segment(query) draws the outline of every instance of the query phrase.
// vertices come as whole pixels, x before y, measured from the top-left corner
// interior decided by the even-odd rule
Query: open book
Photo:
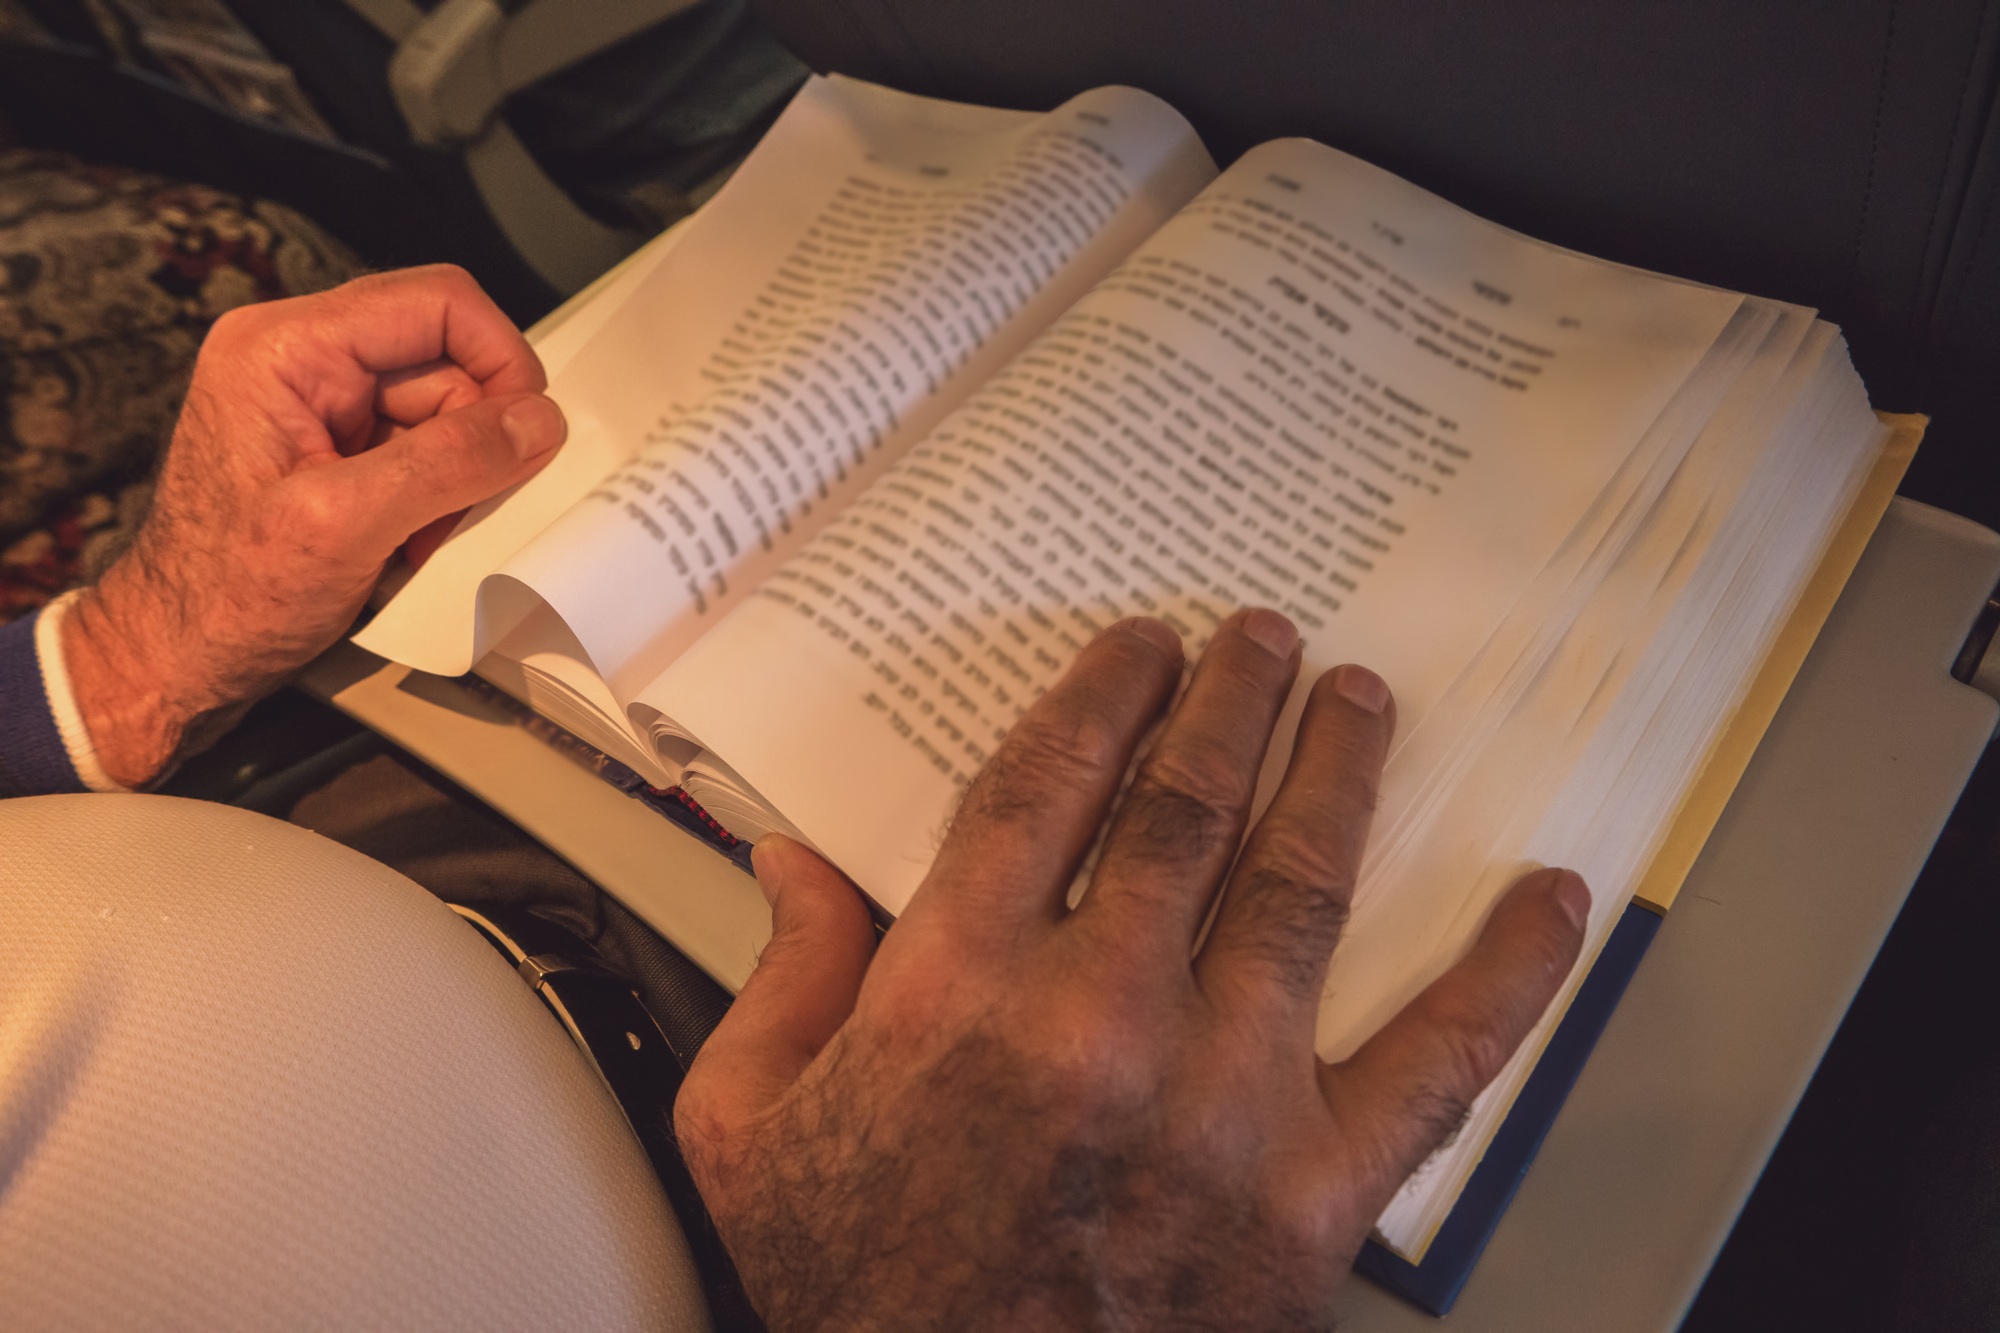
[[[1499,891],[1533,863],[1576,867],[1596,894],[1583,972],[1629,900],[1887,441],[1836,333],[1809,311],[1606,264],[1509,233],[1338,151],[1299,139],[1263,144],[1220,175],[1184,120],[1149,94],[1100,88],[1043,115],[959,106],[836,79],[811,82],[730,184],[697,216],[621,271],[541,345],[572,439],[538,477],[475,512],[357,639],[364,648],[430,673],[476,672],[661,786],[679,785],[739,837],[780,829],[818,848],[893,914],[920,883],[960,792],[1012,723],[1098,629],[1132,613],[1164,616],[1196,655],[1222,617],[1247,604],[1281,609],[1305,635],[1301,681],[1264,772],[1268,796],[1309,681],[1344,660],[1372,665],[1395,689],[1401,722],[1358,894],[1321,1006],[1320,1053],[1340,1059],[1463,952]],[[1400,1254],[1419,1257],[1533,1063],[1538,1035],[1379,1220],[1378,1236]]]

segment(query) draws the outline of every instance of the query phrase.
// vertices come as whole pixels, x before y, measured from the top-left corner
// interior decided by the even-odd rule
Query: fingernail
[[[521,399],[506,408],[502,416],[502,425],[518,457],[523,460],[539,456],[561,444],[566,435],[566,422],[559,408],[548,398],[537,395]]]
[[[1288,660],[1299,640],[1299,634],[1294,624],[1280,613],[1264,608],[1255,608],[1243,617],[1242,628],[1247,637],[1281,660]]]
[[[1179,636],[1161,620],[1145,617],[1135,617],[1118,623],[1116,627],[1141,638],[1153,646],[1170,659],[1178,662],[1183,655],[1183,646]]]
[[[1593,899],[1589,889],[1583,878],[1570,870],[1557,871],[1558,881],[1554,890],[1557,903],[1574,928],[1581,932],[1586,927]]]
[[[1348,664],[1336,668],[1333,674],[1333,689],[1342,697],[1368,713],[1381,714],[1389,703],[1390,693],[1387,684],[1377,674],[1360,665]]]
[[[752,846],[752,862],[756,881],[768,905],[774,908],[779,894],[782,876],[780,868],[782,861],[778,845],[789,840],[777,833],[768,833]]]

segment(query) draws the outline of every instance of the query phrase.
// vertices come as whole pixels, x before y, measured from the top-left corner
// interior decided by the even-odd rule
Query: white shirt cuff
[[[93,792],[115,793],[133,790],[113,780],[101,765],[74,697],[62,645],[60,626],[68,607],[81,595],[81,590],[73,590],[52,601],[42,611],[35,624],[35,645],[48,704],[71,763],[83,785]]]

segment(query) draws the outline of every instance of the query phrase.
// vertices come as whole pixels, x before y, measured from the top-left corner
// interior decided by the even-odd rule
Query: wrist
[[[162,589],[147,590],[127,559],[68,607],[59,628],[63,658],[76,708],[105,775],[126,788],[140,788],[164,773],[185,749],[197,721],[211,706],[186,688],[190,673],[182,666],[172,627],[165,623],[172,600]]]

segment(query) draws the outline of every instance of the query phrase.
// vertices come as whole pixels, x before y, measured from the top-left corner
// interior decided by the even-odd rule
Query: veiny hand
[[[1087,897],[1071,912],[1064,896],[1147,726],[1168,703],[1182,670],[1178,640],[1158,621],[1128,621],[1103,634],[1021,721],[971,788],[931,873],[872,961],[869,918],[852,887],[802,846],[773,838],[757,847],[757,872],[775,907],[775,935],[742,994],[693,1067],[676,1112],[690,1166],[753,1299],[775,1329],[1322,1328],[1331,1325],[1329,1297],[1393,1191],[1449,1134],[1543,1011],[1577,957],[1589,892],[1573,873],[1530,874],[1499,903],[1473,951],[1347,1061],[1329,1068],[1313,1054],[1315,1013],[1329,958],[1341,933],[1394,720],[1386,685],[1369,671],[1343,666],[1316,682],[1284,785],[1236,859],[1262,754],[1300,660],[1296,633],[1284,617],[1261,609],[1236,616],[1218,633],[1118,811]],[[1227,895],[1198,956],[1192,943],[1225,874]]]
[[[462,269],[440,266],[361,278],[331,292],[241,308],[222,316],[205,340],[146,522],[128,552],[71,608],[61,627],[74,692],[101,762],[114,780],[139,786],[331,643],[349,626],[392,555],[412,534],[533,474],[567,433],[561,413],[541,392],[547,385],[539,359],[512,324]]]

